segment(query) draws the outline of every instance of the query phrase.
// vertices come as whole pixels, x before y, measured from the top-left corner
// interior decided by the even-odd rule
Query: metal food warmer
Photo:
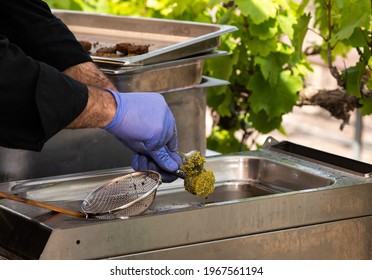
[[[0,200],[0,255],[10,259],[221,259],[372,259],[372,166],[367,164],[289,142],[279,142],[269,137],[261,149],[247,152],[208,157],[205,167],[214,171],[216,177],[215,192],[207,198],[194,196],[185,191],[181,178],[170,184],[163,183],[158,190],[153,204],[143,214],[125,219],[105,220],[76,218],[5,199]],[[48,202],[78,211],[81,201],[89,191],[110,178],[130,172],[130,168],[118,168],[90,172],[1,183],[0,191],[13,193],[25,198]]]

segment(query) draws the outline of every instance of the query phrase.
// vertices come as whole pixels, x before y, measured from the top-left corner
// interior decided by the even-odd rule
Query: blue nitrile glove
[[[164,182],[176,180],[176,176],[166,176],[164,172],[172,173],[176,171],[182,162],[181,157],[177,154],[178,142],[175,120],[171,111],[165,101],[161,94],[149,92],[121,93],[111,90],[107,90],[114,95],[117,105],[117,111],[113,120],[104,128],[109,132],[113,134],[123,143],[135,153],[132,159],[132,168],[137,171],[150,169],[159,171],[163,174],[162,178]]]
[[[154,161],[154,160],[145,155],[139,154],[134,154],[132,158],[132,163],[131,163],[134,170],[154,170],[160,173],[163,181],[166,182],[171,182],[177,179],[179,177],[175,175],[168,172],[165,172],[159,168],[159,167]],[[175,152],[170,152],[167,147],[166,149],[168,153],[172,159],[177,162],[178,166],[182,164],[182,160],[179,154]]]

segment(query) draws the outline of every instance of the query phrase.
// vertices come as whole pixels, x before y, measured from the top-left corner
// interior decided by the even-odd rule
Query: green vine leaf
[[[214,92],[212,88],[209,94],[208,92],[207,100],[207,104],[217,110],[221,116],[225,117],[226,116],[231,116],[231,112],[234,109],[232,103],[233,105],[234,96],[232,92],[225,87],[226,91],[221,94],[210,94]]]
[[[352,96],[354,96],[360,98],[361,96],[361,91],[360,86],[362,77],[365,70],[365,65],[363,62],[359,62],[355,65],[357,66],[350,67],[345,70],[343,74],[344,79],[346,82],[346,91]]]
[[[286,35],[291,39],[289,40],[293,40],[294,30],[294,25],[297,24],[297,19],[290,13],[286,14],[288,15],[278,15],[276,19],[278,23],[280,28],[284,34],[288,34]]]
[[[235,152],[241,150],[248,150],[246,146],[241,144],[236,138],[233,131],[223,129],[217,126],[213,128],[213,132],[207,139],[207,145],[209,149],[223,153],[230,153]]]
[[[270,39],[277,35],[278,31],[278,27],[277,23],[275,19],[270,18],[270,19],[258,25],[254,24],[250,25],[249,31],[251,35],[258,37],[261,40],[265,40]]]
[[[292,40],[292,44],[294,48],[297,55],[297,59],[300,60],[302,59],[303,55],[302,49],[304,40],[307,33],[309,23],[311,18],[310,14],[305,14],[301,16],[297,19],[297,23],[294,27],[294,35]]]
[[[335,33],[331,38],[330,42],[333,47],[337,42],[350,38],[354,31],[358,26],[364,26],[369,27],[369,24],[371,12],[371,2],[368,0],[344,0],[342,1],[334,1],[334,8],[335,12],[339,13],[338,17],[336,22],[336,18],[333,20],[338,24],[338,29]]]
[[[57,9],[74,10],[81,10],[81,7],[71,0],[46,0],[45,2],[51,7],[49,8]]]
[[[305,10],[309,3],[309,0],[302,0],[299,5],[296,3],[291,2],[291,6],[292,6],[294,10],[296,10],[297,15],[300,16],[303,14],[304,14],[304,10]]]
[[[271,0],[235,0],[235,4],[237,4],[243,15],[248,16],[249,16],[255,24],[259,24],[262,23],[270,18],[275,18],[277,11],[277,5]]]
[[[363,116],[369,115],[372,114],[372,99],[368,98],[364,98],[359,101],[362,106],[360,109],[361,112]]]
[[[362,28],[355,28],[353,33],[351,35],[347,40],[342,40],[343,44],[348,45],[352,47],[368,47],[369,43],[367,37],[368,39],[368,32],[365,30],[360,29]]]
[[[205,66],[205,72],[214,77],[225,80],[229,80],[229,78],[232,74],[234,67],[232,66],[236,65],[239,59],[239,54],[240,54],[239,50],[236,50],[230,55],[218,57],[211,59],[206,61]],[[221,50],[223,49],[228,50],[228,46],[221,46]]]
[[[366,87],[370,90],[372,90],[372,78],[371,73],[368,73],[369,77],[367,83],[366,82]]]
[[[357,21],[344,26],[343,26],[341,30],[339,31],[331,38],[330,43],[333,47],[338,41],[341,41],[350,38],[356,28],[361,24],[365,22],[365,21],[368,16],[367,15],[363,15],[362,17],[357,20]]]
[[[368,79],[366,83],[366,85],[367,89],[372,90],[372,73],[371,70],[367,71],[366,76],[367,78],[368,76]],[[368,61],[368,68],[371,69],[372,69],[372,57],[370,57]]]
[[[289,56],[284,54],[278,53],[272,53],[265,57],[256,57],[255,61],[255,65],[260,66],[261,71],[264,78],[266,80],[273,86],[277,84],[279,76],[282,70],[282,66],[289,58]]]
[[[253,126],[260,132],[266,134],[276,129],[280,129],[281,128],[282,116],[278,117],[270,118],[264,110],[262,110],[256,113],[252,111],[249,116],[249,121],[252,122]]]
[[[272,38],[268,40],[260,40],[256,38],[251,38],[247,40],[247,44],[249,48],[252,53],[252,55],[259,56],[263,56],[263,57],[267,56],[271,53],[276,51],[277,47],[277,43],[278,43],[276,38]]]
[[[268,84],[260,72],[255,73],[249,82],[248,87],[252,92],[249,98],[251,105],[251,110],[257,114],[262,110],[266,112],[269,121],[291,111],[298,99],[298,93],[303,87],[302,80],[298,77],[292,76],[290,70],[285,70],[280,73],[277,85]]]

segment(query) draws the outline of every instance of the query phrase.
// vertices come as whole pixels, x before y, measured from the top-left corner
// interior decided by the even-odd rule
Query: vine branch
[[[319,106],[324,109],[330,112],[331,115],[337,119],[343,120],[340,126],[341,131],[345,125],[349,123],[350,118],[351,114],[355,109],[360,107],[358,98],[348,95],[345,90],[341,88],[330,90],[316,90],[311,88],[307,88],[300,92],[300,99],[296,106],[303,106],[308,105]]]
[[[332,14],[332,0],[329,0],[326,5],[327,9],[328,27],[328,37],[326,41],[327,43],[327,57],[328,67],[330,72],[332,76],[336,79],[338,86],[343,87],[345,86],[345,84],[341,77],[341,76],[337,68],[333,65],[332,52],[333,49],[330,43],[333,28],[332,27],[331,16],[332,18],[331,12]]]

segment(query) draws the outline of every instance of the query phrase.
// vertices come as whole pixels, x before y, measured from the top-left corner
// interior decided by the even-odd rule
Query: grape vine
[[[214,124],[212,135],[207,138],[207,148],[224,153],[248,150],[247,141],[255,132],[268,133],[276,129],[286,133],[281,124],[283,116],[292,111],[293,107],[308,105],[320,106],[327,110],[335,117],[341,120],[341,127],[349,121],[350,114],[355,108],[359,108],[364,116],[372,113],[371,34],[371,1],[363,0],[306,0],[302,1],[286,0],[180,0],[48,0],[47,3],[53,8],[67,9],[114,14],[173,19],[233,25],[238,27],[238,31],[223,36],[219,49],[228,51],[230,55],[206,61],[203,74],[230,81],[230,85],[208,89],[207,101],[213,113]],[[337,87],[331,90],[314,90],[310,96],[304,79],[312,68],[309,56],[320,56],[337,82]],[[359,60],[355,65],[339,69],[334,65],[335,57],[346,57],[351,50],[357,50]],[[303,46],[307,33],[312,32],[319,38],[319,42],[311,46]]]

